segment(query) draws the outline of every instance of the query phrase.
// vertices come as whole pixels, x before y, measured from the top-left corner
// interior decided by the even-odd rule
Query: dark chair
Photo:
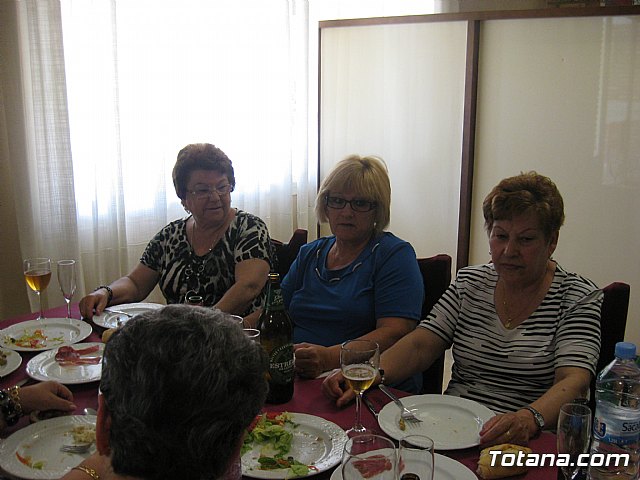
[[[271,269],[279,274],[282,280],[287,273],[291,265],[295,259],[301,246],[307,243],[308,234],[307,230],[301,229],[296,229],[293,234],[288,243],[284,243],[274,239],[271,240],[275,256],[275,266]]]
[[[451,283],[451,274],[452,258],[446,254],[439,254],[431,257],[418,259],[418,264],[423,277],[425,295],[422,308],[422,319],[426,318],[430,311]],[[423,373],[423,385],[421,394],[441,394],[442,390],[444,366],[444,354],[427,369]]]
[[[601,345],[599,357],[596,370],[596,375],[613,360],[615,355],[615,346],[617,342],[624,341],[630,293],[630,285],[620,282],[615,282],[603,287],[604,297],[601,309]],[[595,386],[596,380],[594,376],[591,381],[590,390],[590,399],[589,404],[593,412],[595,412]]]

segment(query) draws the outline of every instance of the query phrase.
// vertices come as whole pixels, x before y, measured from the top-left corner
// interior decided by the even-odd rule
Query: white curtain
[[[315,195],[315,170],[308,168],[307,83],[308,0],[125,0],[25,0],[18,3],[21,32],[20,44],[29,154],[23,161],[12,160],[21,188],[16,190],[20,221],[19,230],[23,255],[80,258],[81,277],[88,290],[126,274],[137,262],[148,240],[167,223],[185,214],[172,186],[171,171],[178,151],[187,143],[208,142],[219,146],[233,161],[238,186],[231,200],[235,207],[257,214],[266,222],[274,239],[287,240],[295,228],[309,228],[308,211]],[[62,296],[51,296],[49,304],[62,303]],[[76,300],[86,291],[81,286]]]

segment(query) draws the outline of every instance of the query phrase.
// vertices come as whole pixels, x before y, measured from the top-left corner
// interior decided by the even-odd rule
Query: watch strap
[[[536,409],[530,405],[526,406],[522,408],[525,409],[529,411],[533,414],[534,420],[538,428],[538,434],[543,429],[545,425],[545,421],[543,415]]]

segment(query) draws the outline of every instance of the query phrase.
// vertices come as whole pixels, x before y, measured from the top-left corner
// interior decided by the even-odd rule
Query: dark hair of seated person
[[[244,431],[263,406],[267,390],[265,376],[267,360],[262,348],[253,342],[221,311],[183,305],[171,305],[162,309],[141,314],[128,322],[111,337],[105,348],[100,388],[111,420],[109,434],[111,465],[115,473],[149,479],[216,479],[224,473],[230,460],[238,450]]]

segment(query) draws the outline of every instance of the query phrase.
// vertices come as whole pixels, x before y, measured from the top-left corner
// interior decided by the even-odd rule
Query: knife
[[[362,396],[362,399],[369,411],[373,414],[376,419],[378,418],[378,412],[374,406],[371,400],[366,396]]]

